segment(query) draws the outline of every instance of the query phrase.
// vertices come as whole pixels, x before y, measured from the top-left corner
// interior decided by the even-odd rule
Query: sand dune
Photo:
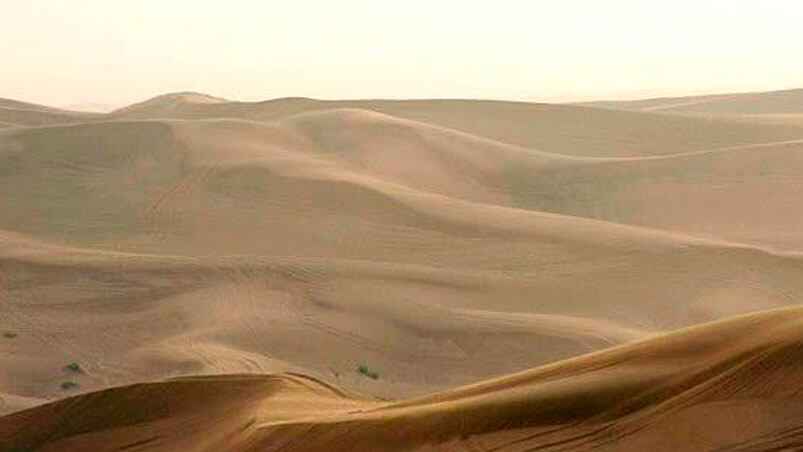
[[[0,124],[7,126],[31,126],[79,122],[93,119],[99,117],[97,114],[64,110],[7,99],[0,98]]]
[[[106,114],[81,114],[8,101],[0,109],[0,241],[0,409],[7,413],[82,392],[72,405],[50,404],[0,419],[0,444],[95,450],[99,447],[218,449],[219,445],[287,450],[425,448],[441,442],[455,449],[527,448],[551,443],[614,448],[619,434],[628,450],[672,444],[660,437],[700,417],[699,432],[680,435],[681,444],[734,444],[738,441],[785,441],[781,428],[794,428],[797,410],[774,399],[783,393],[750,396],[708,390],[715,380],[733,378],[747,392],[759,390],[756,381],[777,379],[749,363],[795,372],[792,362],[762,350],[794,348],[798,337],[782,331],[800,322],[798,309],[781,310],[674,333],[667,332],[733,316],[796,305],[803,288],[803,238],[797,206],[803,187],[803,127],[748,117],[713,119],[573,106],[479,101],[322,101],[296,98],[262,102],[233,102],[194,92],[165,95]],[[714,431],[725,420],[708,414],[720,405],[742,414],[747,421],[772,412],[731,441]],[[70,422],[73,408],[89,414]],[[357,371],[366,365],[378,378]]]
[[[199,119],[220,118],[271,121],[296,114],[338,109],[360,109],[446,128],[513,145],[556,154],[596,157],[625,157],[662,155],[801,138],[802,123],[795,120],[764,119],[771,115],[762,115],[754,121],[742,121],[732,118],[670,116],[642,111],[628,111],[569,105],[470,100],[343,100],[331,101],[303,98],[286,98],[257,102],[230,101],[201,93],[183,92],[163,95],[104,114],[78,113],[36,106],[38,110],[48,110],[29,117],[0,116],[0,121],[16,124],[35,125],[75,122],[75,114],[81,115],[81,121],[132,119]],[[793,97],[787,103],[800,105]]]
[[[631,101],[605,101],[582,103],[582,105],[629,110],[680,113],[729,115],[802,114],[803,112],[803,89],[786,90],[763,92],[739,93],[696,96],[656,98]]]
[[[178,92],[157,96],[151,99],[114,110],[113,113],[124,115],[135,112],[140,115],[144,114],[150,117],[158,116],[168,114],[174,109],[176,114],[188,107],[194,107],[215,104],[227,103],[230,101],[205,94],[194,92]]]
[[[731,315],[794,303],[803,269],[799,256],[725,241],[593,220],[594,205],[569,217],[521,207],[533,184],[561,171],[588,171],[614,163],[616,170],[590,178],[604,185],[604,176],[656,164],[660,171],[680,177],[697,154],[658,159],[598,160],[547,154],[368,111],[348,109],[294,115],[271,123],[236,120],[182,120],[120,121],[14,130],[3,136],[1,225],[6,232],[4,303],[11,329],[17,332],[4,379],[10,393],[28,397],[61,396],[62,366],[79,359],[90,370],[80,383],[86,389],[187,373],[298,371],[385,398],[412,395],[510,372],[667,330]],[[388,374],[380,382],[358,378],[340,381],[364,360]],[[572,186],[555,181],[552,194],[537,199],[551,200]],[[572,209],[581,198],[575,195],[552,210]],[[95,260],[91,267],[68,259],[73,253]],[[510,177],[510,167],[534,176],[533,180]],[[689,277],[706,280],[704,288],[686,287]],[[307,347],[293,343],[298,334],[311,339]],[[36,253],[35,263],[13,253]],[[595,188],[600,207],[604,192]]]
[[[371,395],[394,397],[419,394],[510,372],[643,337],[659,331],[742,312],[792,304],[801,288],[803,262],[797,257],[639,233],[602,224],[584,225],[558,217],[537,219],[554,223],[509,245],[492,237],[450,241],[424,253],[403,252],[406,246],[389,251],[371,234],[360,235],[379,257],[397,255],[396,261],[327,257],[192,257],[100,251],[49,245],[17,235],[4,236],[2,309],[4,329],[18,335],[6,341],[1,376],[5,392],[28,397],[57,397],[64,394],[60,383],[75,380],[83,390],[180,374],[297,371]],[[380,380],[366,379],[353,371],[366,362],[383,373]],[[438,251],[443,264],[428,266],[403,262],[423,259]],[[69,362],[80,362],[85,372],[76,375],[63,369]],[[476,260],[476,252],[501,254],[490,263]],[[703,289],[682,284],[691,276],[707,282]],[[554,238],[537,237],[555,227]],[[596,235],[608,237],[608,241],[593,245]],[[575,240],[558,241],[563,234]],[[448,252],[448,246],[467,249]]]
[[[0,436],[7,447],[40,448],[44,450],[106,450],[135,447],[139,450],[435,450],[648,450],[790,450],[803,446],[799,432],[803,418],[799,390],[803,311],[795,308],[742,317],[680,331],[493,380],[402,402],[383,402],[356,396],[315,380],[296,375],[187,378],[124,387],[83,395],[0,418]]]
[[[4,108],[22,110],[45,112],[60,113],[65,113],[65,110],[55,108],[26,102],[10,99],[0,98],[0,107]]]
[[[143,108],[133,106],[111,114],[116,118],[172,118],[199,119],[212,117],[269,121],[299,113],[342,108],[361,109],[448,128],[523,147],[564,155],[608,157],[660,155],[738,145],[801,138],[801,124],[740,123],[725,119],[676,117],[638,112],[618,111],[568,105],[466,100],[403,100],[327,101],[299,98],[278,99],[264,102],[161,102],[157,98],[146,102]]]
[[[519,181],[512,193],[518,205],[524,208],[677,231],[693,235],[718,238],[780,249],[800,249],[803,243],[796,230],[802,219],[797,215],[795,206],[803,188],[803,140],[791,140],[679,154],[657,158],[613,159],[577,162],[573,165],[555,166],[536,169],[531,167],[521,171]]]
[[[114,153],[119,159],[124,151],[139,167],[133,168],[129,162],[115,170],[126,172],[126,185],[131,185],[137,177],[149,187],[127,189],[134,194],[160,190],[153,183],[176,186],[181,176],[185,185],[209,171],[259,191],[259,168],[293,177],[304,174],[320,183],[321,178],[356,185],[375,191],[376,186],[391,183],[415,190],[468,201],[605,220],[766,246],[796,249],[802,243],[793,226],[800,220],[793,213],[800,186],[800,139],[773,141],[678,153],[660,158],[576,158],[525,148],[448,129],[364,110],[338,109],[290,116],[268,123],[234,120],[115,122],[26,130],[5,136],[6,147],[21,146],[35,147],[42,166],[29,154],[23,159],[38,176],[20,172],[18,177],[51,179],[42,165],[61,164],[52,155],[82,145],[83,155],[70,154],[64,163],[74,165],[69,159],[93,159],[92,165]],[[108,186],[80,196],[115,198],[120,190]],[[66,207],[63,197],[38,190],[43,202]],[[17,209],[13,214],[32,218],[23,210]],[[51,183],[53,190],[62,192],[61,184]],[[92,209],[107,217],[107,209]],[[168,151],[143,150],[147,146]],[[75,176],[59,172],[58,178]],[[105,153],[97,160],[92,153]],[[739,201],[721,203],[719,199]]]

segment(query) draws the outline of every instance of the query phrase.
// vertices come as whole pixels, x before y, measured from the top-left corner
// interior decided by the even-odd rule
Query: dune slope
[[[261,201],[261,210],[292,208],[286,215],[299,216],[303,206],[292,204],[326,196],[316,208],[349,202],[351,211],[378,203],[365,198],[414,191],[483,204],[597,219],[780,249],[800,249],[803,241],[795,225],[800,223],[795,207],[803,182],[803,165],[799,155],[803,139],[765,142],[652,157],[616,158],[582,158],[533,150],[448,129],[365,110],[337,109],[289,116],[269,123],[224,119],[187,121],[167,120],[98,122],[78,125],[16,129],[0,133],[0,158],[6,168],[0,184],[8,194],[3,228],[38,233],[66,232],[63,218],[82,225],[68,232],[87,236],[107,224],[106,233],[136,232],[142,235],[152,228],[163,234],[180,227],[230,228],[221,212]],[[210,209],[212,217],[182,220],[173,214],[172,224],[152,224],[164,210],[193,210],[196,214]],[[365,203],[333,198],[335,193],[347,190]],[[30,211],[41,207],[51,212],[49,223]],[[344,190],[314,190],[336,183]],[[234,197],[242,201],[239,206],[228,204]],[[279,206],[277,200],[283,197],[290,201]],[[95,207],[82,209],[87,201]]]
[[[583,103],[582,105],[629,110],[692,114],[737,115],[799,114],[803,113],[803,88],[777,91],[721,94],[711,95],[657,98],[629,101],[604,101]]]
[[[362,398],[300,375],[253,376],[243,375],[181,379],[123,387],[79,396],[0,418],[0,442],[6,449],[39,447],[43,450],[113,450],[125,447],[140,450],[430,450],[654,450],[768,450],[793,449],[803,444],[799,432],[803,418],[800,388],[803,314],[799,307],[740,317],[684,330],[519,373],[416,399],[390,403]]]
[[[293,115],[269,122],[230,119],[109,121],[21,128],[0,132],[0,261],[1,329],[17,336],[0,341],[0,382],[8,398],[44,399],[116,385],[186,374],[299,372],[370,395],[392,398],[414,396],[516,371],[705,321],[794,303],[803,286],[803,261],[796,252],[779,251],[769,237],[796,244],[794,231],[784,238],[768,225],[788,215],[790,225],[799,217],[788,213],[797,193],[795,144],[682,154],[658,158],[592,159],[546,153],[419,122],[360,109],[338,109]],[[731,220],[759,208],[766,210],[739,229]],[[361,363],[377,368],[383,377],[375,380],[355,373]],[[738,209],[723,213],[722,197],[739,200]],[[750,192],[786,194],[770,204],[765,196],[747,197]],[[63,369],[70,362],[79,362],[85,371],[77,375]],[[62,391],[61,384],[71,379],[79,386]]]
[[[147,449],[364,450],[427,448],[530,450],[591,447],[615,450],[795,447],[800,413],[795,404],[800,313],[795,307],[803,290],[803,217],[796,205],[803,192],[802,128],[792,122],[686,116],[572,106],[480,101],[323,101],[295,98],[261,102],[233,102],[195,92],[164,95],[108,114],[86,115],[9,101],[0,107],[0,252],[0,412],[13,414],[0,418],[0,449],[42,446],[47,450]],[[757,312],[765,312],[699,327],[693,325]],[[725,422],[741,422],[738,433],[722,428]]]
[[[73,123],[85,121],[90,121],[101,117],[104,115],[58,109],[14,100],[0,98],[0,127],[21,126],[29,126],[48,125],[66,123]]]
[[[697,118],[569,105],[470,100],[357,100],[328,101],[300,98],[289,98],[258,102],[176,102],[182,98],[182,93],[167,96],[168,102],[158,98],[114,112],[109,117],[113,119],[179,118],[188,119],[223,118],[270,121],[296,114],[344,108],[368,110],[401,118],[439,126],[518,146],[557,154],[594,157],[617,157],[662,155],[724,147],[801,138],[801,124],[734,121],[716,118]]]

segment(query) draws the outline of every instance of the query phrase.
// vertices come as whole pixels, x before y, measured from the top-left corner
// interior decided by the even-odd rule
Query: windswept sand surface
[[[761,103],[752,115],[688,116],[576,106],[480,101],[322,101],[295,98],[245,104],[196,93],[165,95],[106,114],[78,113],[0,99],[0,411],[13,414],[0,418],[0,449],[91,450],[403,450],[407,449],[510,450],[606,448],[610,450],[770,450],[799,447],[803,400],[798,399],[801,313],[796,307],[803,285],[803,122],[767,120]],[[374,379],[357,371],[361,365],[378,374]]]
[[[402,402],[380,402],[351,394],[314,379],[299,375],[191,377],[120,387],[59,401],[0,419],[0,446],[38,450],[224,450],[305,451],[398,450],[608,450],[612,451],[741,450],[799,450],[803,445],[803,409],[800,384],[803,373],[803,310],[791,308],[746,316],[687,329],[522,372]]]

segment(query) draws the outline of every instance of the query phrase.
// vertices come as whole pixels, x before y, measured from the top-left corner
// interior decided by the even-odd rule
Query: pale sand
[[[628,110],[693,114],[734,115],[765,115],[798,114],[803,113],[803,89],[790,89],[786,90],[763,92],[733,93],[710,95],[656,98],[631,101],[604,101],[580,103],[579,105]]]
[[[730,333],[732,341],[717,333],[664,332],[736,315],[797,304],[803,285],[803,215],[798,207],[803,190],[803,127],[795,122],[771,122],[764,117],[684,117],[573,106],[477,101],[318,101],[302,98],[243,104],[190,92],[165,96],[104,115],[81,114],[4,100],[0,107],[0,277],[0,329],[17,336],[0,338],[0,391],[6,413],[76,393],[178,376],[209,375],[205,378],[115,389],[112,401],[98,395],[82,397],[82,426],[53,429],[64,405],[49,405],[0,420],[0,441],[23,446],[96,431],[68,445],[89,450],[137,443],[155,449],[254,446],[274,448],[276,435],[293,442],[286,450],[332,450],[343,434],[342,450],[436,446],[444,441],[456,448],[492,446],[529,447],[588,434],[594,447],[604,445],[592,431],[619,431],[686,393],[682,382],[700,375],[713,379],[709,367],[742,353],[761,360],[751,327],[760,323],[773,331],[799,321],[798,310],[776,311],[698,330]],[[751,440],[786,426],[780,419],[798,412],[768,396],[753,403],[731,394],[689,403],[625,438],[632,451],[670,432],[680,431],[681,441],[710,441],[685,436],[693,418],[713,444],[724,444],[708,402],[725,403],[755,429],[740,433]],[[567,375],[611,358],[619,355],[614,366],[581,382]],[[657,384],[667,390],[641,404],[625,393]],[[491,378],[503,378],[482,385],[485,402],[453,387]],[[576,360],[559,361],[654,336],[649,340]],[[175,398],[162,402],[148,398],[179,384]],[[444,394],[389,405],[376,399],[418,398],[436,390]],[[221,374],[262,374],[284,372],[301,376],[212,377]],[[752,370],[737,377],[772,383],[775,379]],[[120,419],[107,417],[98,405],[119,406]],[[297,424],[318,432],[307,441],[298,438]],[[765,340],[794,344],[798,336],[771,335]],[[564,374],[553,390],[539,375]],[[380,373],[376,380],[357,372],[361,364]],[[552,403],[566,404],[556,416],[545,411]],[[772,365],[783,370],[792,365],[771,355]],[[377,406],[376,415],[343,413]],[[278,411],[292,426],[274,428]],[[603,427],[598,410],[614,412]],[[80,363],[80,373],[64,369],[69,362]],[[39,427],[14,428],[35,418]],[[521,376],[500,377],[544,365]],[[173,425],[196,425],[183,434]],[[62,390],[63,381],[73,381],[79,386]],[[345,395],[328,383],[362,396]],[[9,436],[14,429],[33,436]]]

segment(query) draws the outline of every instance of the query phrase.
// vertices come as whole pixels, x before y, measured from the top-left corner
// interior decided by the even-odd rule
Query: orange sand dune
[[[802,447],[803,406],[800,391],[803,309],[793,308],[740,317],[683,330],[504,377],[402,402],[384,402],[357,396],[301,375],[193,377],[123,387],[79,396],[0,418],[0,442],[5,449],[72,450],[295,450],[553,450],[791,450]]]

